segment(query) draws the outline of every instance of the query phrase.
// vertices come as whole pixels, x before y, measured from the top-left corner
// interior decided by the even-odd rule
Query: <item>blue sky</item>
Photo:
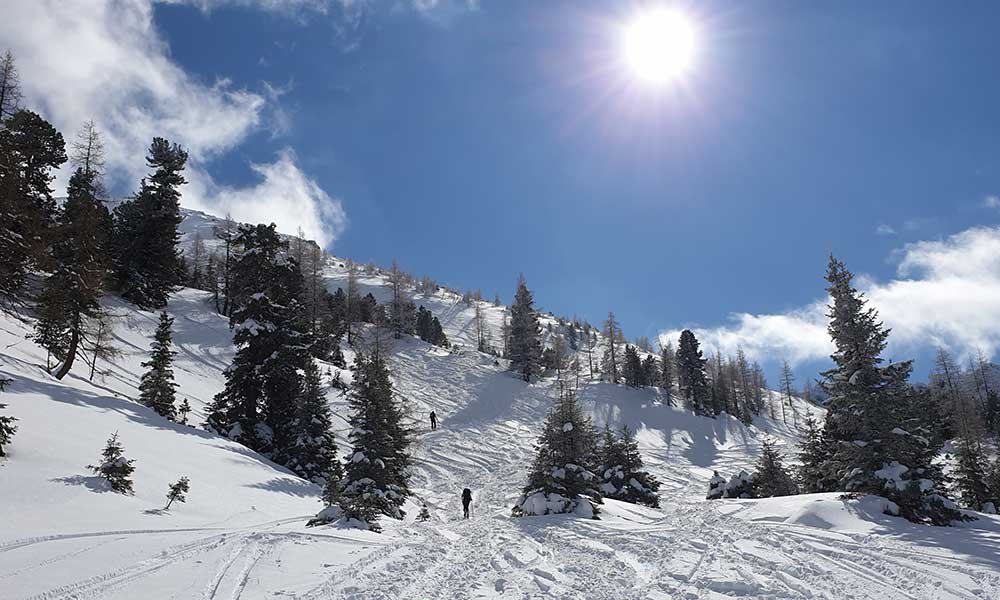
[[[191,88],[189,118],[217,99],[219,112],[192,137],[200,207],[234,189],[257,202],[261,177],[278,189],[291,179],[304,206],[336,204],[336,210],[292,211],[323,231],[333,253],[387,265],[395,257],[406,268],[456,287],[510,296],[518,272],[524,272],[541,308],[598,322],[613,309],[630,337],[697,325],[708,340],[748,346],[764,361],[790,354],[805,374],[816,365],[817,346],[768,330],[777,342],[756,342],[729,314],[797,316],[823,296],[822,274],[830,251],[870,278],[876,296],[900,281],[949,281],[934,259],[993,243],[1000,209],[988,200],[1000,192],[1000,80],[995,77],[1000,41],[994,30],[1000,11],[993,3],[882,2],[878,3],[722,2],[674,3],[696,23],[698,39],[695,63],[684,77],[661,89],[639,82],[622,63],[621,26],[654,3],[561,1],[396,2],[300,0],[282,11],[266,0],[199,0],[134,9],[134,26],[151,25],[158,43],[135,42],[167,65],[163,71]],[[981,332],[965,315],[921,332],[919,314],[886,319],[918,330],[898,352],[927,357],[930,337],[962,354],[973,342],[993,354],[1000,332]],[[972,278],[991,295],[998,265],[987,260]],[[259,214],[292,226],[282,206],[263,202]],[[953,237],[985,226],[985,240]],[[15,50],[34,59],[29,41],[15,40]],[[110,19],[96,30],[117,35],[121,26]],[[215,122],[232,124],[229,134],[212,131]],[[121,100],[150,104],[146,93]],[[126,192],[134,178],[122,177],[116,185]],[[897,310],[890,299],[881,301],[882,312]],[[166,102],[151,113],[174,114]]]

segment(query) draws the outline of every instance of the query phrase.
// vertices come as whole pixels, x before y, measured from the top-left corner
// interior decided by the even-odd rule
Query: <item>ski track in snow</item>
[[[217,501],[231,512],[175,528],[112,528],[34,535],[52,530],[17,530],[17,537],[0,530],[0,597],[42,599],[71,598],[329,599],[518,598],[773,598],[994,600],[1000,597],[1000,519],[985,517],[975,529],[918,529],[887,517],[867,531],[785,520],[793,509],[775,509],[777,517],[759,513],[766,501],[702,501],[713,468],[727,476],[750,465],[758,449],[760,430],[751,436],[731,419],[708,420],[655,404],[653,394],[600,384],[585,384],[580,395],[600,426],[606,420],[639,428],[638,438],[649,467],[662,481],[660,510],[607,501],[599,521],[557,516],[514,519],[509,512],[526,478],[540,424],[556,393],[551,379],[528,386],[494,365],[492,358],[470,350],[472,310],[450,295],[415,298],[438,315],[450,338],[465,345],[450,353],[407,339],[396,342],[391,361],[393,381],[419,431],[414,447],[413,500],[405,523],[383,519],[384,535],[332,527],[304,528],[308,515],[281,513]],[[219,370],[229,363],[231,348],[212,340],[229,332],[224,322],[199,305],[198,295],[187,291],[170,304],[178,320],[178,370],[189,383],[181,389],[198,414],[218,387]],[[135,332],[155,327],[155,316],[114,305],[128,315],[119,336],[131,353],[145,351]],[[134,367],[112,367],[105,393],[123,397],[137,378]],[[199,433],[191,441],[225,455],[229,465],[260,465],[261,460],[220,446]],[[38,356],[3,361],[18,368],[19,378],[38,377]],[[461,519],[460,491],[467,486],[474,491],[473,518]],[[788,427],[764,425],[786,449],[793,440]],[[363,277],[362,292],[385,296],[377,278]],[[421,502],[427,505],[432,519],[421,524],[412,520]],[[499,330],[501,309],[484,308],[492,328]],[[439,430],[430,432],[424,419],[431,409],[439,416]],[[344,417],[345,398],[331,391],[334,411]],[[799,507],[815,501],[838,507],[838,499],[801,497]],[[328,275],[335,282],[343,280],[343,270],[331,266]],[[280,482],[285,494],[313,495]],[[7,338],[23,340],[23,332],[11,325]],[[952,535],[962,539],[962,546],[948,545]],[[344,430],[337,439],[345,452]],[[64,576],[49,582],[49,572]]]

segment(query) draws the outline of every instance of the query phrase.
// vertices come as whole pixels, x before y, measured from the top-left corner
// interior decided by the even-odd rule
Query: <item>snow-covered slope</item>
[[[305,519],[319,509],[318,489],[242,447],[199,430],[172,424],[132,401],[157,316],[109,299],[120,320],[116,336],[125,355],[91,384],[82,363],[61,383],[44,372],[45,353],[25,338],[31,327],[8,317],[0,318],[0,374],[16,380],[2,397],[21,426],[0,468],[0,597],[8,598],[815,598],[1000,598],[1000,522],[991,516],[955,529],[921,527],[881,515],[877,499],[846,501],[830,494],[765,500],[702,500],[713,468],[727,475],[751,465],[766,434],[789,454],[797,435],[792,425],[762,419],[751,429],[728,417],[709,419],[663,404],[657,392],[580,380],[580,397],[598,425],[626,423],[633,427],[650,469],[663,481],[660,510],[607,501],[599,521],[560,517],[511,518],[510,509],[526,476],[539,426],[556,393],[553,379],[526,385],[474,349],[473,309],[449,291],[414,298],[437,314],[456,348],[448,352],[409,338],[395,342],[390,362],[395,386],[420,431],[415,448],[414,499],[405,522],[384,521],[385,534],[332,527],[305,528]],[[204,406],[222,386],[222,372],[234,353],[226,321],[211,311],[204,292],[182,289],[166,309],[175,317],[178,391],[194,406],[193,422],[201,422]],[[84,466],[96,461],[106,438],[117,430],[130,458],[136,459],[134,498],[106,492]],[[184,474],[192,480],[188,501],[162,512],[167,485]],[[329,393],[343,450],[345,403],[338,391]],[[458,494],[466,486],[475,492],[473,519],[462,521]],[[336,258],[325,272],[331,288],[343,284],[347,274]],[[385,298],[382,275],[362,276],[364,289]],[[503,307],[483,306],[488,322],[498,336]],[[420,502],[427,505],[433,518],[425,523],[413,522]],[[431,433],[424,423],[430,409],[439,415],[439,429]],[[817,408],[796,401],[797,419]]]

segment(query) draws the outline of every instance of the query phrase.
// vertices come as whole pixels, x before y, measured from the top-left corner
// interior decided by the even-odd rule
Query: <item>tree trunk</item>
[[[71,335],[69,347],[63,363],[58,370],[55,376],[58,380],[63,379],[67,373],[71,370],[76,354],[79,343],[79,327],[73,327],[71,330]]]

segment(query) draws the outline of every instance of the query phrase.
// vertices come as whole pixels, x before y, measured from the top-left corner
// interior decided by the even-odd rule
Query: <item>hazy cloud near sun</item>
[[[962,356],[979,349],[994,357],[1000,347],[1000,227],[975,227],[939,241],[925,241],[908,244],[896,252],[899,261],[895,278],[884,283],[862,276],[855,277],[855,285],[866,294],[886,325],[892,328],[887,358],[898,360],[910,357],[915,349],[943,346]],[[833,349],[827,333],[826,303],[825,298],[797,309],[777,314],[733,314],[728,325],[691,328],[709,353],[719,349],[724,353],[733,353],[740,346],[750,355],[761,360],[788,360],[793,363],[826,358]],[[662,340],[676,342],[679,329],[660,333]],[[817,265],[817,289],[823,284],[820,277],[826,265]]]
[[[282,150],[273,163],[251,165],[261,182],[240,189],[217,183],[204,167],[208,160],[238,147],[253,131],[280,128],[288,116],[281,110],[275,88],[265,85],[260,92],[237,88],[224,78],[208,85],[189,75],[169,58],[169,49],[154,27],[152,0],[117,0],[67,3],[50,0],[6,3],[0,25],[0,46],[14,49],[27,105],[51,121],[69,141],[84,121],[94,119],[106,144],[109,184],[133,190],[147,170],[143,156],[153,136],[160,136],[181,144],[190,154],[181,204],[220,215],[230,210],[234,219],[244,221],[275,221],[283,232],[294,233],[300,225],[307,235],[325,245],[335,240],[347,223],[341,203],[327,194],[297,166],[293,151]],[[285,3],[235,0],[229,3],[266,7]],[[62,194],[69,174],[62,172],[55,183],[57,194]],[[204,0],[191,2],[204,8],[217,2]]]

